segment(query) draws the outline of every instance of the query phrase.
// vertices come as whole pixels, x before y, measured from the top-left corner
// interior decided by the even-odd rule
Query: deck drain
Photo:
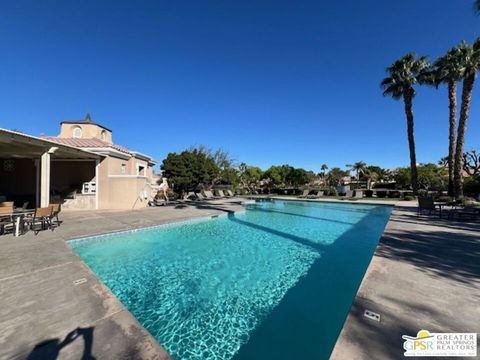
[[[218,215],[212,215],[211,218],[214,219],[212,218],[217,218],[220,216]]]
[[[85,278],[81,278],[76,280],[72,283],[75,285],[79,285],[87,282],[87,279]]]
[[[364,315],[367,318],[375,321],[380,322],[380,314],[374,312],[369,310],[365,310]]]

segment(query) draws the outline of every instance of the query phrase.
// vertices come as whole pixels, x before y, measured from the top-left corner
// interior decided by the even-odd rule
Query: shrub
[[[365,191],[365,195],[367,198],[371,198],[373,195],[373,191],[371,190],[367,190]]]
[[[415,200],[415,197],[411,195],[408,195],[404,196],[403,200],[407,201],[411,201]]]
[[[391,198],[398,198],[400,197],[400,193],[397,191],[392,191],[388,192],[388,197]]]
[[[387,195],[387,191],[376,191],[376,196],[379,198],[385,198]]]
[[[474,176],[465,178],[464,183],[464,193],[469,196],[476,197],[480,194],[480,176],[472,177]]]

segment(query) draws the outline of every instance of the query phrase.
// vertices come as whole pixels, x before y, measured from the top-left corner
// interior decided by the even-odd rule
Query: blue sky
[[[479,35],[480,19],[473,15],[471,0],[335,1],[88,1],[19,1],[0,2],[0,127],[15,128],[34,135],[57,135],[60,120],[83,118],[88,110],[93,119],[113,129],[114,142],[151,155],[160,161],[168,154],[197,144],[226,149],[236,160],[263,167],[285,163],[318,171],[320,164],[327,163],[331,168],[362,160],[370,164],[393,167],[409,164],[403,104],[382,96],[378,85],[385,74],[384,69],[394,60],[410,50],[435,57],[463,39],[470,41]],[[419,89],[414,105],[418,162],[435,162],[447,153],[447,99],[445,89]],[[467,139],[467,148],[480,148],[480,78],[475,89]]]

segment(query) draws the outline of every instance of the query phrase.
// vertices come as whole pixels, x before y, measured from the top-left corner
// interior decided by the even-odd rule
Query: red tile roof
[[[107,143],[99,139],[93,138],[69,138],[49,137],[45,136],[41,138],[51,141],[55,142],[59,144],[71,146],[79,148],[111,148],[118,151],[129,154],[133,154],[130,150],[120,145]]]

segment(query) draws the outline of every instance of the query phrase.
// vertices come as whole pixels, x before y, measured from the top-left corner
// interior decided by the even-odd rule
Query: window
[[[140,164],[137,164],[137,175],[140,176],[145,176],[145,166]]]
[[[125,174],[126,172],[126,164],[121,164],[121,174]]]
[[[101,140],[105,142],[106,140],[106,131],[104,130],[102,130],[101,135]]]
[[[82,136],[82,129],[79,127],[75,127],[73,130],[73,138],[81,138]]]

